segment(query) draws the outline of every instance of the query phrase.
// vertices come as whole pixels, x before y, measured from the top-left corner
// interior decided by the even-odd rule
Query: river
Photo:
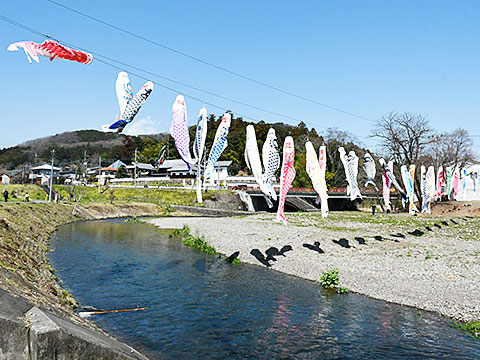
[[[451,327],[452,321],[438,315],[354,294],[342,295],[321,289],[319,284],[257,266],[244,264],[230,265],[219,257],[201,253],[183,245],[179,238],[169,238],[167,232],[145,224],[126,224],[120,219],[73,223],[61,227],[52,238],[50,261],[63,285],[72,293],[81,306],[93,306],[99,309],[120,309],[140,307],[150,307],[145,311],[93,315],[91,319],[102,328],[153,358],[182,359],[257,359],[294,358],[298,359],[435,358],[453,359],[480,358],[480,340]]]

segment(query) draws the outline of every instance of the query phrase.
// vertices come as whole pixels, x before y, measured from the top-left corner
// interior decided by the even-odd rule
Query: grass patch
[[[462,330],[468,332],[477,338],[480,338],[480,321],[472,321],[470,322],[461,323],[455,322],[451,325],[455,328],[461,329]]]
[[[59,193],[64,200],[70,199],[70,193],[72,193],[77,201],[81,203],[92,202],[107,203],[130,202],[151,203],[164,206],[175,205],[204,206],[197,204],[196,190],[170,189],[142,188],[109,188],[107,192],[103,187],[99,194],[98,187],[92,187],[78,186],[74,187],[63,185],[54,185],[55,191]],[[203,199],[208,201],[217,191],[202,192]]]
[[[39,185],[25,184],[10,184],[6,185],[0,185],[0,193],[4,193],[3,192],[5,188],[9,192],[9,196],[8,201],[21,201],[21,202],[25,200],[25,194],[28,193],[30,200],[48,200],[48,196],[45,192]],[[1,197],[2,203],[4,200],[3,195]]]
[[[131,218],[129,218],[123,221],[126,223],[133,224],[141,223],[140,222],[135,215]]]
[[[68,291],[64,289],[61,289],[60,294],[59,294],[61,299],[65,302],[64,303],[73,308],[77,308],[78,307],[78,303]]]
[[[176,229],[171,232],[170,236],[181,236],[183,239],[183,244],[197,249],[203,252],[210,254],[217,254],[215,247],[209,245],[203,236],[201,237],[191,235],[189,226],[184,226],[183,229]]]

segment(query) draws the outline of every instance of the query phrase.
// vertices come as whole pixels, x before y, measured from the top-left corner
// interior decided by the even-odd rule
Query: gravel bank
[[[211,245],[215,246],[218,252],[228,255],[240,250],[239,259],[243,262],[264,266],[249,252],[253,249],[258,249],[264,254],[267,249],[274,247],[281,249],[285,244],[294,248],[283,256],[274,256],[278,261],[269,261],[272,269],[315,281],[319,280],[323,271],[339,268],[340,284],[357,293],[366,295],[374,298],[436,312],[460,320],[467,321],[480,319],[480,219],[460,217],[412,217],[406,214],[372,216],[359,212],[353,213],[331,213],[328,219],[322,219],[317,213],[288,214],[288,226],[272,222],[273,214],[258,214],[246,217],[220,218],[192,217],[168,217],[149,220],[152,224],[162,228],[180,228],[188,224],[193,234],[203,235]],[[324,254],[308,249],[302,244],[313,244],[317,241]]]

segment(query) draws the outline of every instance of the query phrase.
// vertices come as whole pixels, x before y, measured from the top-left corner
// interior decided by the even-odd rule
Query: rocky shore
[[[460,216],[411,216],[407,214],[375,215],[359,212],[333,213],[325,220],[315,213],[288,214],[289,225],[274,223],[272,214],[259,214],[247,216],[224,218],[200,217],[167,217],[149,220],[150,223],[162,228],[180,228],[186,225],[190,227],[191,233],[201,235],[221,253],[228,255],[238,251],[240,261],[261,266],[268,266],[275,270],[319,282],[322,272],[335,268],[339,270],[340,284],[354,292],[374,298],[431,311],[459,320],[468,321],[480,319],[480,218]],[[274,255],[287,244],[293,249],[281,255]]]

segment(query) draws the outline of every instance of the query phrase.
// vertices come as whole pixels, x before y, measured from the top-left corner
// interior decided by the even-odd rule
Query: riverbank
[[[153,219],[148,222],[162,228],[180,228],[188,224],[192,234],[202,236],[221,253],[229,255],[239,250],[239,261],[263,266],[267,264],[275,270],[319,282],[322,273],[335,268],[339,270],[340,284],[354,292],[378,299],[431,311],[462,321],[480,320],[480,288],[478,284],[480,277],[480,219],[475,217],[423,216],[413,217],[407,214],[375,215],[358,212],[332,212],[326,220],[316,213],[304,213],[288,214],[288,226],[273,222],[274,214],[258,214],[246,217],[218,218],[197,217],[185,218],[174,217]],[[293,249],[281,255],[275,255],[276,250],[288,245]],[[267,253],[274,254],[275,261],[271,259],[266,263],[260,256],[267,257]],[[260,250],[252,255],[253,248]]]
[[[20,359],[25,354],[39,354],[42,350],[47,355],[49,350],[59,353],[63,351],[73,359],[75,354],[88,354],[93,358],[134,358],[139,359],[144,357],[133,349],[117,341],[86,320],[82,319],[73,312],[75,301],[70,294],[59,286],[53,269],[48,263],[47,255],[50,236],[59,226],[75,221],[132,216],[157,216],[165,214],[166,208],[153,204],[124,203],[120,204],[93,203],[75,204],[29,203],[0,203],[0,324],[0,358],[17,358],[17,352]],[[35,323],[32,319],[42,319],[40,328],[50,334],[50,340],[46,340],[45,335],[35,337]],[[17,334],[12,329],[18,329]],[[68,347],[65,342],[73,346]]]

